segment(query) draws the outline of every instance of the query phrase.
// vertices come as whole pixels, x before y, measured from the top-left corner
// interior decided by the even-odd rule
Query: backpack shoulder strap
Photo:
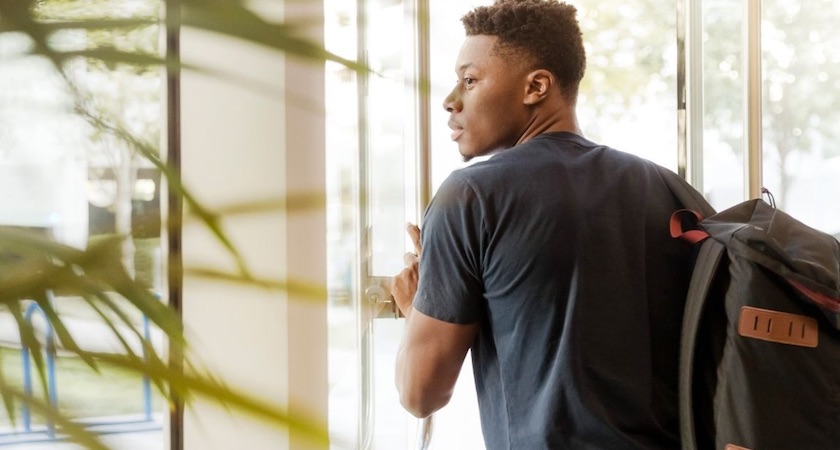
[[[716,213],[714,209],[702,195],[684,179],[672,171],[661,166],[656,165],[656,168],[665,183],[683,207],[697,212],[703,217],[708,217]]]
[[[696,450],[697,446],[692,392],[694,373],[694,359],[697,336],[701,315],[715,274],[720,264],[725,247],[714,239],[705,239],[700,245],[689,286],[684,313],[681,338],[679,374],[679,398],[680,430],[683,450]]]

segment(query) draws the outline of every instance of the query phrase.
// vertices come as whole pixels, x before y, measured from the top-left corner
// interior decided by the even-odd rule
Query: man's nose
[[[442,106],[447,112],[460,111],[460,101],[456,86],[449,94],[444,100]]]

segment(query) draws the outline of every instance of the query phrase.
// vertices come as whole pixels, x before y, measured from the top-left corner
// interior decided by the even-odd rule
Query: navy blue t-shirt
[[[689,248],[668,235],[669,216],[680,206],[652,162],[594,143],[572,133],[547,133],[471,166],[453,172],[443,183],[427,210],[423,223],[419,286],[413,307],[427,315],[450,323],[480,323],[480,332],[471,350],[483,432],[488,449],[678,449],[677,379],[679,332],[689,273]]]

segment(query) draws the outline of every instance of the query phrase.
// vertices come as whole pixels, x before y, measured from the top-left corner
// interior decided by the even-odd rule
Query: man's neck
[[[578,123],[574,109],[565,108],[555,109],[551,114],[536,114],[528,125],[516,144],[517,145],[527,142],[535,137],[545,133],[556,132],[567,132],[583,136],[583,134]]]

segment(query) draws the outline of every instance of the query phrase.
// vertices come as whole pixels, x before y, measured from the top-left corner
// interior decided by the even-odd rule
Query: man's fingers
[[[398,307],[403,314],[408,317],[412,309],[413,299],[417,289],[418,279],[419,275],[418,270],[419,256],[422,250],[421,237],[420,228],[413,224],[409,223],[406,226],[406,230],[414,245],[415,249],[414,253],[409,252],[404,254],[404,263],[406,268],[401,271],[397,276],[392,279],[391,286],[391,292]]]
[[[422,253],[421,232],[420,228],[413,224],[409,222],[406,226],[406,230],[410,237],[412,241],[415,248],[415,252],[418,256]]]
[[[416,292],[418,279],[417,275],[416,266],[413,268],[408,268],[404,269],[396,276],[391,280],[391,293],[397,306],[404,316],[409,317],[412,308],[414,296]],[[409,255],[414,255],[409,253]]]

